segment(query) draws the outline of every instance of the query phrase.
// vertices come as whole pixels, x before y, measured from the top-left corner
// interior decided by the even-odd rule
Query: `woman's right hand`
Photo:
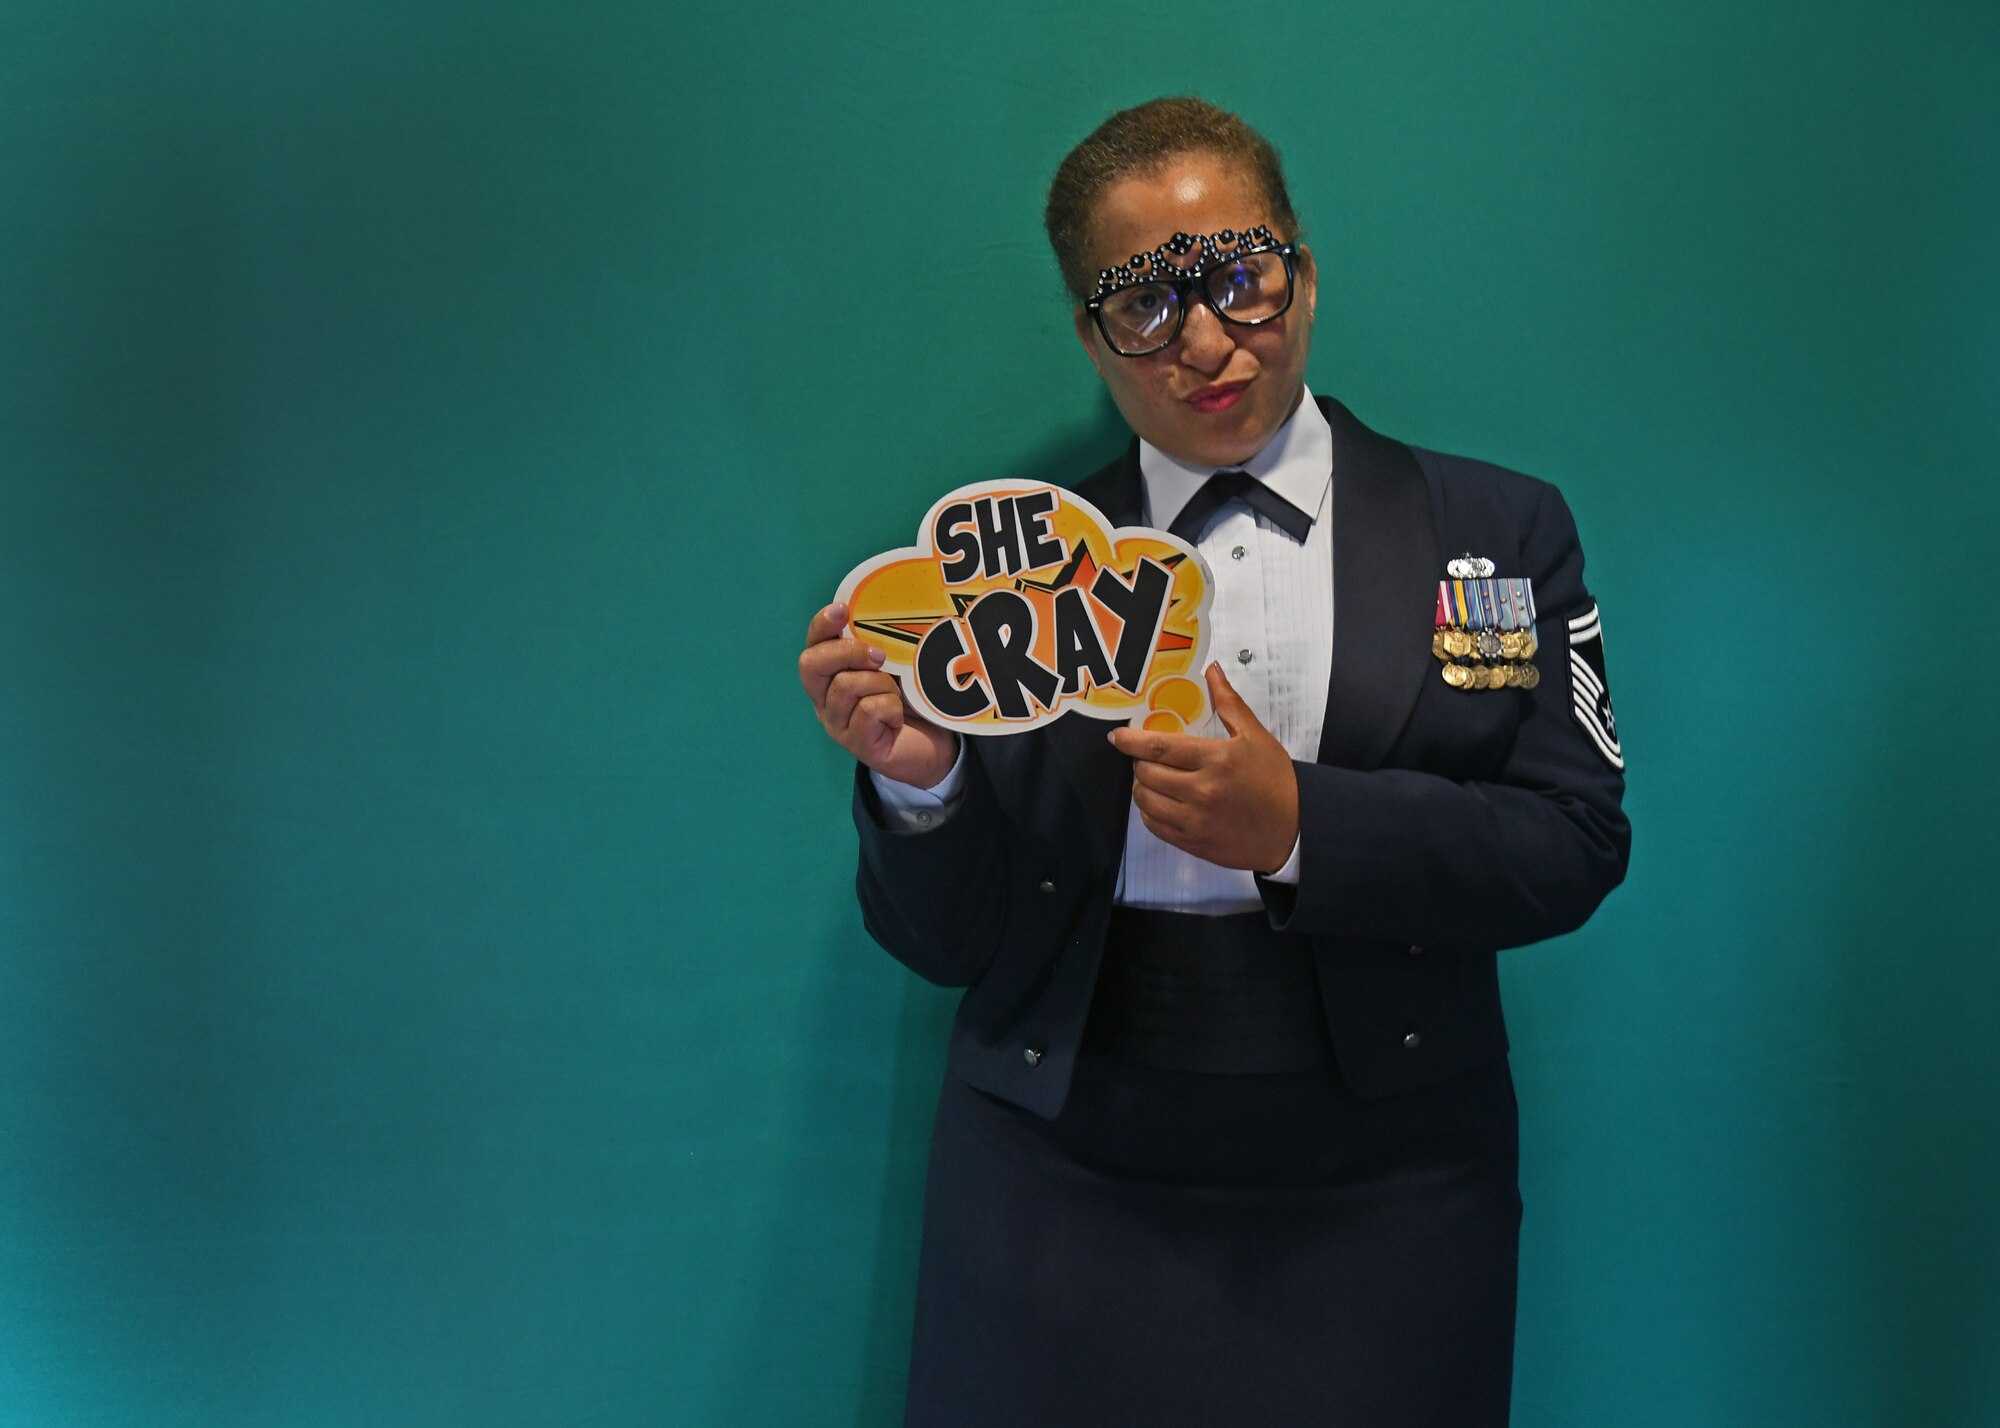
[[[887,778],[921,788],[931,788],[945,777],[957,758],[957,736],[919,716],[907,707],[897,680],[882,670],[884,652],[843,634],[850,614],[845,605],[833,604],[816,613],[808,626],[806,645],[799,658],[800,679],[819,720],[831,738],[866,766]]]

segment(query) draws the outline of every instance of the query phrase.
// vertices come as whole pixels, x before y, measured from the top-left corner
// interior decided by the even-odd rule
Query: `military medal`
[[[1442,662],[1441,677],[1454,689],[1475,690],[1510,688],[1535,689],[1541,677],[1532,661],[1537,649],[1532,583],[1527,578],[1497,577],[1492,560],[1466,554],[1447,563],[1447,578],[1439,582],[1431,653]]]

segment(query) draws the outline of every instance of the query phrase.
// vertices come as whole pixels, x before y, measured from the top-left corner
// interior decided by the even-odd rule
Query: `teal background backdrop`
[[[1357,3],[1331,7],[803,5],[3,0],[0,33],[0,1423],[11,1425],[880,1425],[899,1421],[924,1152],[952,995],[918,983],[864,937],[852,902],[846,766],[812,721],[792,666],[806,619],[853,562],[899,543],[946,485],[1004,474],[1080,475],[1124,440],[1072,337],[1038,212],[1060,154],[1115,106],[1189,89],[1241,110],[1284,149],[1323,285],[1312,380],[1382,431],[1555,479],[1583,527],[1631,768],[1632,876],[1583,932],[1503,959],[1524,1123],[1525,1220],[1516,1422],[1533,1428],[2000,1423],[1999,1136],[1991,582],[2000,369],[2000,11],[1985,3]]]

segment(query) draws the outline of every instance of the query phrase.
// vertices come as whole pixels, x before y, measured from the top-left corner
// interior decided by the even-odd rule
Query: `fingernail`
[[[845,618],[847,614],[847,607],[842,603],[836,602],[828,607],[827,612],[829,618],[837,621]]]
[[[870,646],[867,652],[869,661],[873,664],[878,665],[882,664],[886,658],[884,650]]]

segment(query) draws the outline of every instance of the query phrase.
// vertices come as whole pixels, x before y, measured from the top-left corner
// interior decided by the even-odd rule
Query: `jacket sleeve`
[[[866,768],[856,764],[853,814],[859,837],[858,898],[865,928],[886,950],[926,980],[942,986],[972,986],[992,961],[1001,937],[1012,853],[1007,819],[993,796],[981,758],[967,754],[963,792],[952,814],[930,830],[903,832],[886,821]]]
[[[1260,883],[1274,926],[1321,937],[1363,937],[1439,948],[1493,949],[1530,943],[1576,929],[1623,878],[1629,854],[1630,827],[1622,812],[1623,762],[1590,736],[1574,709],[1570,622],[1595,608],[1583,582],[1583,557],[1572,516],[1555,487],[1543,485],[1523,542],[1524,564],[1535,585],[1539,676],[1504,764],[1491,778],[1458,780],[1407,766],[1362,770],[1298,762],[1301,872],[1297,888]]]

